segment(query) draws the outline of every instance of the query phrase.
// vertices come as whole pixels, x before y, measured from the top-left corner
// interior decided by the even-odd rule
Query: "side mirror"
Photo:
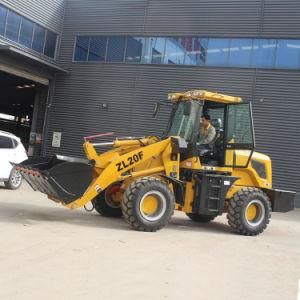
[[[192,104],[191,102],[185,102],[184,105],[184,114],[185,116],[189,116],[191,114]]]
[[[157,102],[154,107],[153,112],[153,116],[155,119],[160,109],[160,104],[161,103]]]

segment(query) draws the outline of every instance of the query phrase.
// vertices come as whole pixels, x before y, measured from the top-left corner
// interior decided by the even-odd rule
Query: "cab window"
[[[230,143],[246,145],[252,145],[254,142],[251,117],[251,112],[249,108],[249,104],[240,104],[238,105],[230,105],[228,111],[228,118],[227,139],[227,143]]]

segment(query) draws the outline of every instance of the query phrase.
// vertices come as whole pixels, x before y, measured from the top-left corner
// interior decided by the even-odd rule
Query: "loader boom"
[[[96,151],[94,147],[90,142],[86,142],[84,146],[87,156],[95,161],[95,171],[98,175],[91,183],[87,190],[82,197],[67,205],[68,208],[74,209],[83,206],[92,200],[114,182],[121,182],[126,178],[136,178],[140,176],[147,176],[160,173],[178,178],[179,174],[179,157],[176,157],[176,160],[172,161],[170,159],[172,151],[171,142],[171,138],[169,138],[156,143],[151,143],[151,140],[143,139],[143,141],[136,140],[122,141],[116,141],[115,147],[118,147],[119,151],[114,153],[106,167],[101,163],[103,158],[108,155],[106,153],[95,156]],[[126,172],[133,170],[139,165],[148,161],[153,157],[153,153],[162,157],[162,164],[156,165],[152,168],[138,172],[131,172],[126,176]],[[146,145],[141,147],[141,144]],[[126,153],[122,154],[123,150]]]

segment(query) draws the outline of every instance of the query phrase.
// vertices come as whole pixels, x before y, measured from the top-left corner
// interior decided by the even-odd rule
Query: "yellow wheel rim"
[[[252,204],[247,208],[246,215],[248,221],[253,221],[256,217],[258,212],[257,208],[255,204]]]
[[[147,215],[152,215],[157,211],[158,207],[158,201],[156,197],[152,195],[149,195],[143,199],[142,208],[143,213]]]

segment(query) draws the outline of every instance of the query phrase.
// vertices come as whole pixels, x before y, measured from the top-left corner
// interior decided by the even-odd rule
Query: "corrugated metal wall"
[[[51,100],[52,104],[49,112],[48,137],[45,145],[47,154],[56,152],[72,155],[83,155],[81,147],[83,136],[99,132],[115,131],[120,135],[136,135],[154,133],[160,133],[165,125],[165,119],[161,116],[156,120],[152,119],[153,102],[166,98],[166,94],[171,91],[199,88],[210,89],[241,96],[254,102],[254,115],[258,150],[271,155],[273,159],[274,171],[274,183],[276,187],[299,191],[300,181],[299,169],[300,165],[296,149],[300,146],[300,103],[298,97],[299,93],[300,71],[242,69],[238,68],[215,68],[160,65],[162,66],[89,63],[72,63],[72,58],[75,36],[79,34],[160,35],[192,35],[238,37],[270,37],[299,38],[300,1],[256,0],[247,1],[239,0],[206,0],[168,1],[150,0],[146,1],[130,0],[123,1],[93,0],[67,0],[64,29],[59,61],[69,71],[68,75],[58,76]],[[51,142],[53,131],[63,132],[61,149],[52,149]],[[101,109],[102,103],[108,103],[108,110]]]

